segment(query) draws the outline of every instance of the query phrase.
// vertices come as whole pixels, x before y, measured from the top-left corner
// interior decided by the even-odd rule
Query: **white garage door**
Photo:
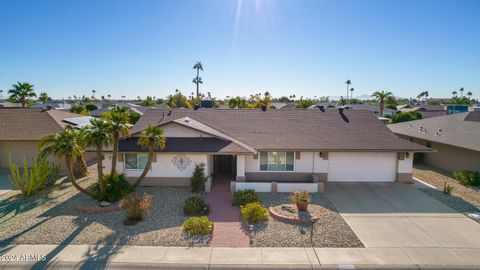
[[[328,181],[337,182],[343,181],[346,182],[394,182],[396,178],[396,153],[383,153],[379,152],[375,153],[362,152],[364,153],[354,152],[330,152],[328,160]]]

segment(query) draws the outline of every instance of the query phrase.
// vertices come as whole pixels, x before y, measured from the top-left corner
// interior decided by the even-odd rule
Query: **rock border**
[[[311,216],[310,218],[302,218],[290,216],[283,215],[275,211],[273,207],[269,207],[269,212],[271,216],[281,221],[294,223],[297,224],[305,224],[312,223],[316,222],[319,218],[315,216]]]
[[[121,210],[119,206],[117,205],[112,206],[108,207],[94,207],[96,208],[87,207],[79,205],[77,205],[76,204],[75,209],[81,212],[92,214],[107,213],[118,211],[120,211]]]

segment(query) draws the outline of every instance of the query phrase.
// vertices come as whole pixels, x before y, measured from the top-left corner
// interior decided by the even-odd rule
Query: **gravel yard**
[[[185,198],[191,195],[189,188],[163,188],[145,187],[137,190],[153,196],[152,209],[143,221],[133,226],[126,226],[122,223],[126,213],[121,211],[99,214],[89,214],[80,212],[74,209],[76,204],[93,207],[98,204],[87,196],[78,193],[74,187],[67,182],[57,186],[49,193],[45,192],[30,198],[23,198],[18,195],[18,191],[11,192],[0,197],[0,241],[2,245],[11,243],[16,244],[107,244],[111,245],[118,244],[164,246],[197,246],[208,245],[210,237],[203,239],[186,239],[182,232],[181,224],[186,218],[182,212],[183,203]],[[87,180],[82,182],[82,186],[87,186],[92,183]]]
[[[437,170],[427,166],[419,165],[415,165],[413,172],[413,176],[436,187],[438,190],[430,189],[420,189],[421,191],[445,204],[458,212],[480,212],[480,189],[473,187],[467,187],[462,185],[456,180],[448,176],[448,173]],[[442,190],[445,182],[454,187],[451,195],[443,194]]]
[[[315,223],[312,237],[312,225],[301,225],[288,223],[277,220],[269,215],[269,221],[265,224],[257,225],[252,236],[253,242],[252,246],[257,247],[311,247],[312,245],[316,247],[330,247],[334,248],[347,247],[363,247],[363,245],[345,221],[338,213],[333,205],[327,198],[320,194],[311,194],[311,200],[308,209],[312,216],[316,216],[320,219]],[[289,203],[288,193],[259,193],[260,198],[262,203],[265,207],[278,206]]]

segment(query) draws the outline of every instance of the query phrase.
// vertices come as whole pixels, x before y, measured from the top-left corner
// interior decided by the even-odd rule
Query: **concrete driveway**
[[[389,183],[327,183],[325,194],[332,202],[343,217],[366,247],[423,247],[474,248],[480,248],[480,224],[468,218],[418,190],[413,185]]]

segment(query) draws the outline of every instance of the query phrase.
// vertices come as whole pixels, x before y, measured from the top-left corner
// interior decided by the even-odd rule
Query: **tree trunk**
[[[113,153],[112,159],[112,163],[111,172],[110,174],[112,178],[114,176],[116,172],[116,168],[118,155],[119,134],[119,131],[115,130],[114,132],[113,130],[113,150],[112,155]]]
[[[84,177],[88,175],[88,167],[85,160],[84,160],[83,156],[78,156],[75,161],[75,169],[76,175],[78,175],[80,177]]]
[[[154,152],[153,146],[149,148],[149,153],[146,165],[142,173],[139,177],[135,182],[133,186],[135,188],[141,184],[141,183],[144,179],[150,169],[153,158]]]
[[[380,109],[380,116],[383,116],[384,106],[384,104],[385,106],[384,101],[380,101],[380,105],[379,103]]]
[[[94,196],[94,195],[85,189],[83,188],[77,183],[73,172],[71,158],[67,156],[66,158],[65,156],[65,160],[67,171],[68,177],[74,187],[81,192],[93,198]]]
[[[102,145],[97,143],[96,150],[97,158],[96,156],[97,162],[97,170],[99,187],[102,194],[103,195],[105,195],[105,184],[103,178],[103,169],[102,162],[103,158],[102,153]]]

